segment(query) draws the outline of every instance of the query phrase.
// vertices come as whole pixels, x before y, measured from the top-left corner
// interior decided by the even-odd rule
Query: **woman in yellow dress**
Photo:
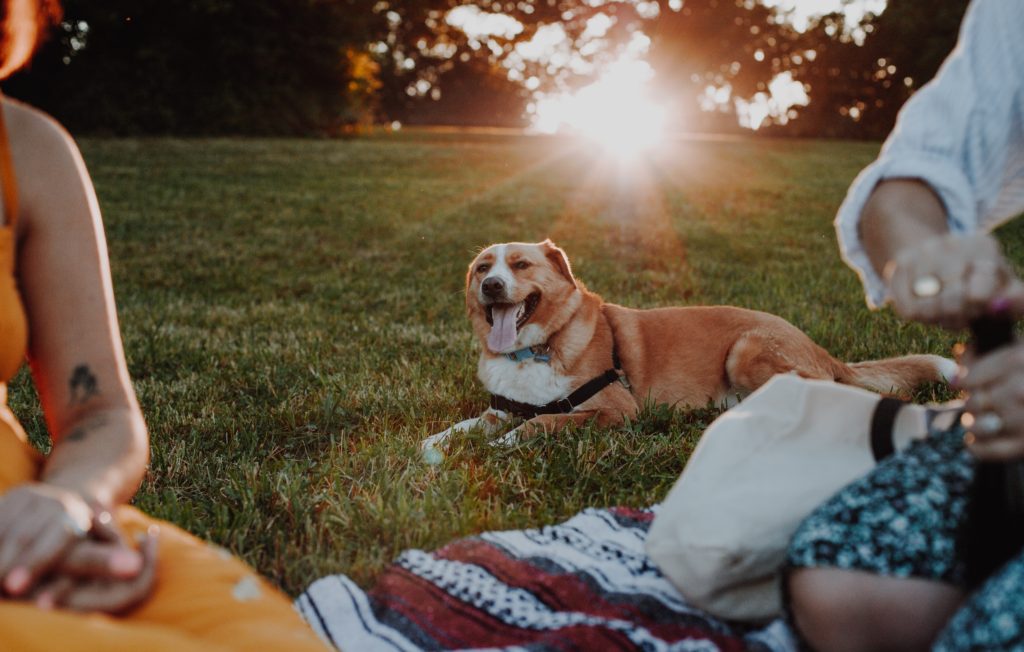
[[[0,650],[148,650],[324,650],[324,645],[296,614],[289,600],[238,560],[167,523],[155,521],[125,504],[137,490],[148,460],[148,434],[129,379],[119,334],[103,231],[94,191],[79,153],[66,131],[36,109],[2,98],[0,112],[0,180],[3,192],[0,231]],[[0,34],[0,80],[29,60],[41,29],[58,17],[55,0],[0,0],[4,30]],[[6,404],[6,385],[27,355],[53,441],[52,451],[45,459],[34,450]]]

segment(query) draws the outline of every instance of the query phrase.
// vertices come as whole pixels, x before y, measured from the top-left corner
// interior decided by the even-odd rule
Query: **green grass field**
[[[590,505],[648,505],[665,495],[715,410],[650,409],[622,430],[582,428],[505,450],[490,447],[480,435],[455,440],[443,465],[431,468],[418,457],[419,440],[483,409],[487,397],[474,378],[477,350],[464,315],[463,288],[466,266],[477,250],[492,241],[553,239],[569,252],[577,276],[607,300],[636,307],[727,303],[774,312],[794,322],[839,357],[852,360],[915,352],[948,353],[956,338],[938,330],[900,324],[890,312],[868,313],[857,278],[839,261],[831,220],[850,180],[877,152],[877,145],[810,141],[692,140],[675,142],[654,161],[624,167],[567,140],[409,131],[354,140],[85,140],[81,144],[103,207],[129,366],[153,436],[152,466],[136,502],[141,508],[236,552],[294,595],[323,573],[346,572],[365,585],[403,548],[435,547],[459,535],[554,522]],[[14,383],[12,404],[37,443],[46,440],[43,425],[26,373]],[[1003,231],[1014,260],[1024,261],[1024,228]]]

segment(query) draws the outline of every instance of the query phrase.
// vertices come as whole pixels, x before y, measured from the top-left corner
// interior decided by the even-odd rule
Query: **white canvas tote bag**
[[[955,414],[955,409],[945,405],[941,411],[888,399],[880,406],[881,395],[833,382],[803,379],[795,375],[778,375],[712,423],[706,431],[680,477],[657,512],[646,542],[647,553],[688,601],[722,618],[760,622],[778,616],[781,610],[778,573],[790,538],[802,520],[816,507],[848,483],[869,471],[881,457],[927,435],[929,424],[936,414]],[[873,417],[877,424],[874,450],[871,434]]]

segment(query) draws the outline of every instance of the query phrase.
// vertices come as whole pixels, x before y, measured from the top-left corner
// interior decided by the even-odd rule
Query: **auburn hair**
[[[60,20],[62,14],[58,0],[0,0],[0,19],[2,26],[0,33],[0,79],[4,79],[27,63],[35,51],[47,29]]]

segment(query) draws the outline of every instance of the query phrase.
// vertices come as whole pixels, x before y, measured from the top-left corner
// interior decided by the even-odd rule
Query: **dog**
[[[645,402],[689,408],[718,404],[727,407],[780,373],[795,373],[806,378],[832,380],[885,393],[907,393],[924,383],[950,379],[956,370],[956,362],[936,355],[914,355],[848,364],[834,358],[794,325],[773,314],[729,306],[673,307],[637,310],[605,302],[575,278],[565,252],[549,240],[538,243],[509,243],[489,245],[469,264],[465,295],[467,314],[482,345],[477,375],[492,396],[490,407],[479,417],[465,420],[422,441],[424,449],[440,446],[456,433],[479,427],[491,434],[516,416],[526,421],[497,441],[509,445],[538,432],[555,432],[570,423],[582,424],[593,419],[598,426],[613,426],[636,414]]]

